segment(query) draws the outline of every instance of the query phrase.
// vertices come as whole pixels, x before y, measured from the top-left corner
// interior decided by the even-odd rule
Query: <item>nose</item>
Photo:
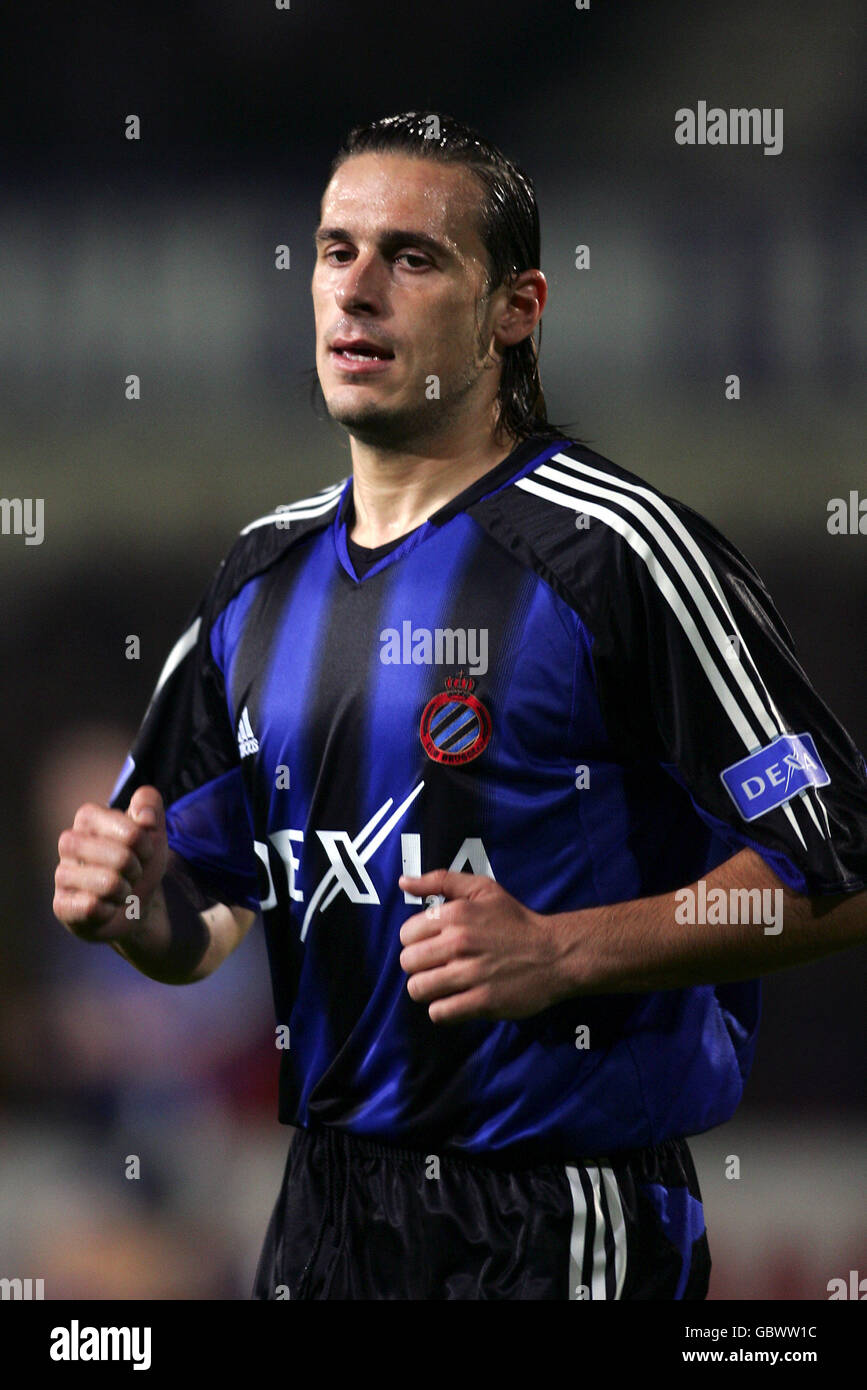
[[[335,292],[335,298],[339,307],[346,312],[378,312],[382,306],[382,292],[381,269],[377,262],[376,252],[363,253],[359,252],[355,260],[342,271]]]

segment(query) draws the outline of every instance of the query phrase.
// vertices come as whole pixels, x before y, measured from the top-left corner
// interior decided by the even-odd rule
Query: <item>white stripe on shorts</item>
[[[587,1205],[578,1169],[568,1165],[565,1170],[572,1197],[573,1213],[569,1253],[569,1300],[590,1299],[595,1301],[606,1299],[608,1264],[606,1252],[606,1232],[610,1232],[613,1244],[614,1299],[621,1299],[625,1280],[627,1259],[626,1226],[616,1177],[611,1166],[596,1165],[584,1169],[593,1192],[594,1224],[591,1257],[591,1285],[586,1289],[582,1283],[588,1235]],[[607,1209],[607,1219],[602,1203],[603,1187]]]

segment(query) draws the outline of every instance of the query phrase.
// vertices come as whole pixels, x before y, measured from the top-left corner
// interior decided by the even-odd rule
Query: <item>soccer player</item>
[[[867,875],[867,767],[796,661],[789,635],[756,573],[708,521],[547,423],[534,335],[547,300],[532,182],[477,134],[440,113],[404,113],[353,130],[336,159],[323,197],[312,281],[318,375],[329,413],[350,435],[351,476],[246,525],[168,657],[109,806],[84,805],[60,839],[54,912],[75,935],[111,946],[154,980],[192,983],[218,967],[262,913],[278,1020],[280,1120],[296,1128],[254,1285],[256,1299],[704,1299],[710,1266],[702,1202],[686,1138],[728,1120],[740,1099],[756,1045],[760,975],[864,940]]]

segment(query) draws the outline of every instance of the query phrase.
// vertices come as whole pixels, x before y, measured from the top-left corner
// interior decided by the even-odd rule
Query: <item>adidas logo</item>
[[[248,710],[245,705],[240,718],[237,735],[240,759],[259,751],[259,744],[252,730]]]

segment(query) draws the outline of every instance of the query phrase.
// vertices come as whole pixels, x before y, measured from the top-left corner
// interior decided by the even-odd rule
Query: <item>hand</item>
[[[474,1019],[516,1019],[530,1016],[559,1001],[556,978],[561,945],[548,917],[529,910],[489,877],[439,869],[417,877],[400,876],[399,887],[417,896],[445,898],[406,920],[399,933],[403,948],[399,964],[409,976],[407,990],[413,999],[427,1005],[432,1022],[454,1023]]]
[[[56,870],[53,909],[56,917],[73,935],[92,942],[122,941],[141,933],[151,901],[164,876],[169,859],[162,797],[156,787],[142,786],[135,791],[126,812],[88,803],[77,809],[72,829],[63,830],[58,843],[60,859]],[[133,894],[139,898],[139,916],[127,916],[127,898]]]

